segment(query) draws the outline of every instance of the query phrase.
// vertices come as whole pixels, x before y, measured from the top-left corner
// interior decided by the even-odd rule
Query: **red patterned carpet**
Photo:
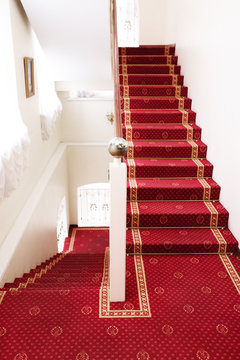
[[[125,360],[236,360],[240,359],[240,260],[234,255],[169,255],[165,256],[155,255],[141,255],[127,256],[127,300],[123,303],[108,304],[108,248],[104,257],[102,245],[108,243],[108,230],[76,229],[72,233],[68,246],[72,252],[61,254],[50,260],[22,278],[16,280],[14,284],[8,284],[1,294],[0,317],[0,360],[57,360],[100,360],[104,359]]]
[[[219,201],[220,187],[212,178],[213,166],[206,158],[208,148],[201,140],[201,130],[196,124],[196,113],[191,110],[191,99],[187,98],[187,89],[184,85],[174,46],[149,46],[147,47],[120,49],[120,57],[123,134],[129,142],[129,152],[126,161],[128,168],[127,242],[126,301],[122,303],[109,303],[109,256],[107,228],[71,228],[70,237],[66,239],[63,253],[57,255],[11,284],[7,283],[0,293],[0,360],[194,360],[240,360],[240,261],[237,256],[238,244],[228,227],[228,212]]]

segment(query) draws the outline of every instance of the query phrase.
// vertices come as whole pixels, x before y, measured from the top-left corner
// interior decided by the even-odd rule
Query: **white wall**
[[[13,192],[9,198],[3,201],[0,205],[0,244],[3,242],[15,220],[33,189],[47,163],[55,150],[60,138],[60,123],[57,124],[53,135],[49,141],[43,142],[41,138],[39,109],[38,106],[38,92],[36,83],[36,95],[27,99],[25,96],[25,87],[23,61],[24,56],[34,57],[32,34],[31,28],[24,12],[20,4],[16,1],[10,0],[10,6],[14,49],[16,70],[18,97],[19,105],[23,120],[28,128],[31,141],[29,167],[24,176],[19,189]]]
[[[67,156],[66,145],[61,144],[56,151],[25,204],[13,227],[12,227],[0,249],[0,261],[1,265],[0,272],[0,288],[6,281],[10,282],[14,280],[16,276],[22,276],[24,272],[28,272],[29,270],[57,253],[57,247],[56,232],[58,208],[63,197],[66,197],[68,205],[68,188],[67,165]]]
[[[109,0],[91,0],[87,1],[71,0],[21,0],[42,46],[46,53],[53,70],[54,79],[58,81],[70,81],[77,82],[78,89],[96,90],[103,89],[107,90],[112,87],[111,76],[110,33]]]
[[[208,158],[214,165],[214,179],[222,186],[221,195],[221,200],[230,213],[230,227],[236,237],[240,239],[239,213],[240,195],[239,189],[240,179],[240,171],[239,162],[240,146],[239,135],[240,131],[239,94],[240,73],[238,69],[238,60],[240,56],[240,44],[239,40],[240,26],[239,18],[240,10],[240,2],[236,0],[229,1],[221,0],[180,0],[161,0],[157,8],[151,7],[150,11],[156,20],[156,11],[158,11],[161,20],[160,8],[165,7],[164,22],[164,27],[160,26],[154,36],[156,43],[176,43],[176,52],[179,57],[179,63],[182,67],[182,73],[185,77],[185,83],[189,88],[189,95],[193,100],[193,108],[197,113],[197,122],[203,129],[203,140],[208,144]],[[147,27],[148,18],[143,13],[141,19],[142,30]],[[151,43],[147,33],[145,39]],[[153,0],[146,2],[153,4]]]
[[[77,145],[68,146],[68,172],[69,176],[68,180],[69,184],[69,201],[71,205],[69,213],[70,224],[78,224],[77,201],[77,188],[82,185],[94,183],[104,182],[108,182],[108,171],[109,163],[112,159],[108,152],[107,145],[103,143],[98,145],[93,143],[88,145]]]

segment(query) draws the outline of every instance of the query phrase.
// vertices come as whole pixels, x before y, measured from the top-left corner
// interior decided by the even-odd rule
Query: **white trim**
[[[62,144],[66,144],[66,146],[79,146],[83,147],[88,146],[94,147],[95,146],[104,146],[102,147],[108,146],[108,143],[102,142],[67,142]]]

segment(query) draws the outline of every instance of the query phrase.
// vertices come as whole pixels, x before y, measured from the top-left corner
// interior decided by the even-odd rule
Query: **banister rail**
[[[120,110],[121,104],[120,100],[119,77],[119,53],[118,49],[117,26],[117,13],[116,0],[110,0],[110,9],[111,31],[111,41],[112,63],[113,68],[114,90],[114,108],[115,136],[118,137],[122,137],[121,116]]]

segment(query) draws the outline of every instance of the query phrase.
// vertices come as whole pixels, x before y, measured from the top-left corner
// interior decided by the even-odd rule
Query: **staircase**
[[[121,110],[123,135],[129,144],[129,151],[126,160],[128,171],[127,239],[127,252],[132,253],[233,253],[237,251],[238,243],[228,228],[228,212],[219,201],[220,187],[212,178],[213,166],[206,158],[207,154],[207,145],[201,141],[201,128],[196,125],[196,113],[191,109],[192,101],[188,96],[188,89],[184,84],[174,46],[142,46],[138,48],[119,48]]]

